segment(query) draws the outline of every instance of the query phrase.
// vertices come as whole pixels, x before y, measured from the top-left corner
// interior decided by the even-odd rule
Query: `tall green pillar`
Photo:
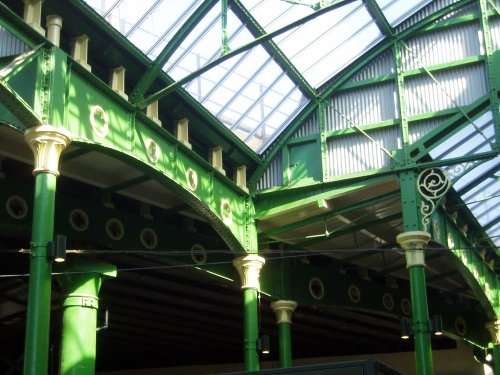
[[[292,367],[292,355],[291,332],[291,320],[292,314],[298,304],[294,301],[286,300],[279,300],[271,303],[271,307],[276,315],[279,332],[279,349],[280,367],[285,368]]]
[[[65,269],[62,275],[57,277],[65,294],[63,304],[63,321],[60,375],[93,375],[95,371],[96,347],[96,333],[98,302],[98,293],[104,277],[116,277],[116,266],[83,260],[78,260]]]
[[[496,320],[486,324],[486,327],[490,333],[492,338],[493,348],[493,353],[494,375],[500,375],[500,320]]]
[[[29,145],[34,155],[34,163],[35,189],[33,211],[29,283],[24,361],[24,375],[46,375],[48,370],[49,336],[51,297],[52,263],[47,257],[47,243],[53,240],[53,229],[56,187],[56,180],[59,174],[58,166],[61,153],[71,141],[70,133],[65,128],[56,128],[50,125],[43,125],[30,128],[25,132],[25,140]]]
[[[411,299],[412,305],[412,314],[414,338],[416,363],[416,371],[417,375],[433,375],[433,368],[432,353],[429,329],[429,317],[427,301],[425,275],[425,256],[424,251],[430,238],[430,234],[422,231],[411,231],[402,233],[397,236],[397,241],[405,251],[407,266],[410,276]]]
[[[259,370],[259,357],[257,347],[257,342],[259,337],[258,306],[258,293],[260,289],[260,285],[259,281],[260,271],[265,262],[265,258],[253,254],[237,258],[232,263],[237,270],[240,276],[243,291],[244,303],[244,363],[246,371],[254,371]]]

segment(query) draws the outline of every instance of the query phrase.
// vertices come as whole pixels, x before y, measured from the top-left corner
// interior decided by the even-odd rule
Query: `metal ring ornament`
[[[382,303],[385,309],[389,311],[391,311],[394,307],[394,299],[391,294],[386,292],[382,296]]]
[[[458,316],[455,318],[454,325],[455,329],[457,333],[461,336],[465,336],[467,332],[467,324],[465,320],[462,316]]]
[[[84,210],[80,209],[74,209],[70,212],[69,217],[69,222],[72,228],[78,232],[82,232],[88,229],[89,223],[89,218],[87,214]]]
[[[105,225],[106,232],[109,237],[114,240],[121,240],[124,236],[125,232],[123,223],[119,220],[115,218],[110,218],[106,223],[106,227]]]
[[[157,247],[158,243],[158,237],[156,233],[153,229],[148,227],[143,229],[142,230],[140,234],[140,239],[141,243],[146,249],[151,250],[155,249]]]
[[[196,191],[196,190],[198,186],[198,176],[196,172],[192,168],[188,168],[185,173],[186,181],[188,186],[191,191]]]
[[[406,315],[409,316],[411,315],[411,303],[407,298],[403,298],[401,301],[400,307],[402,312]]]
[[[361,299],[361,293],[360,288],[354,285],[350,285],[348,289],[348,296],[351,302],[355,303],[359,303]]]
[[[223,219],[224,224],[228,226],[232,224],[233,220],[233,216],[231,206],[229,200],[225,199],[223,199],[220,206],[222,221]]]
[[[158,162],[160,155],[160,149],[155,141],[151,139],[147,139],[145,143],[146,143],[146,154],[149,160],[152,164],[156,164]]]
[[[23,219],[27,216],[28,210],[28,205],[25,199],[18,195],[13,195],[7,199],[6,204],[6,210],[9,215],[13,218],[19,220]]]
[[[90,110],[90,116],[89,114],[90,123],[95,134],[101,138],[105,138],[109,131],[109,120],[108,116],[102,107],[95,105]],[[96,115],[98,115],[101,121],[102,121],[102,125],[96,122]]]
[[[324,294],[325,290],[324,285],[320,279],[316,277],[314,277],[310,279],[308,287],[310,295],[315,299],[317,300],[321,300],[324,298]]]
[[[191,257],[194,262],[198,265],[204,265],[207,259],[207,253],[205,249],[202,245],[198,244],[194,244],[191,248]]]

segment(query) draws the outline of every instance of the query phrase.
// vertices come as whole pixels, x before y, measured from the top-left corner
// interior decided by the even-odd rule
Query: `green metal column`
[[[98,293],[104,277],[116,277],[116,266],[79,260],[64,270],[63,274],[58,277],[65,296],[63,303],[63,323],[60,372],[61,375],[93,375],[95,371],[97,314],[98,308]]]
[[[292,355],[291,332],[291,316],[297,305],[296,301],[284,300],[279,300],[271,303],[271,307],[276,315],[279,331],[279,349],[280,367],[285,368],[292,367]]]
[[[249,255],[237,258],[233,262],[234,267],[237,269],[240,276],[243,291],[244,307],[244,363],[246,371],[254,371],[259,370],[259,358],[257,348],[257,343],[259,334],[258,297],[258,293],[260,289],[259,277],[261,268],[265,262],[264,258],[257,255]]]
[[[59,156],[62,151],[70,142],[70,136],[65,129],[57,129],[49,125],[43,125],[26,130],[25,139],[33,151],[34,159],[35,190],[33,212],[33,221],[31,245],[30,269],[24,363],[24,375],[46,375],[48,370],[49,336],[51,297],[52,263],[47,257],[47,245],[53,238],[53,229],[56,186],[56,179],[59,174],[58,169]]]
[[[429,316],[427,302],[425,275],[424,269],[425,265],[425,259],[424,250],[430,238],[430,234],[426,232],[416,231],[405,232],[397,236],[397,241],[405,251],[407,266],[410,276],[410,281],[412,308],[412,312],[416,365],[416,373],[419,375],[433,375],[432,351],[429,330]]]
[[[417,375],[433,375],[433,370],[432,351],[429,330],[429,317],[426,292],[425,269],[425,255],[424,251],[430,238],[430,233],[420,231],[419,198],[417,190],[417,179],[414,171],[411,170],[400,173],[400,180],[403,214],[403,220],[405,232],[397,236],[397,241],[405,251],[407,266],[409,272],[411,293],[416,366],[416,371]]]

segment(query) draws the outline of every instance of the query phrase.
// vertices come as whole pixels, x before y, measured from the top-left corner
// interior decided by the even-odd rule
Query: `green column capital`
[[[410,231],[402,233],[397,236],[396,240],[405,251],[405,253],[407,264],[407,268],[415,266],[425,266],[425,254],[423,249],[425,249],[431,237],[429,233],[422,231]]]
[[[35,175],[42,172],[50,173],[59,176],[59,169],[58,167],[60,155],[65,148],[71,143],[71,135],[67,129],[60,127],[55,127],[51,125],[41,125],[29,128],[25,132],[24,137],[31,149],[34,155],[34,163],[35,165],[33,173]]]
[[[496,321],[492,321],[485,324],[486,329],[488,330],[491,336],[492,342],[495,345],[500,345],[500,320],[494,320]]]
[[[278,324],[283,323],[291,324],[291,318],[293,312],[297,306],[297,302],[289,300],[280,300],[271,302],[271,309],[275,312],[277,321]]]
[[[259,278],[261,269],[265,263],[265,259],[262,257],[254,254],[250,254],[242,257],[237,258],[233,260],[233,265],[237,270],[240,276],[242,289],[254,289],[259,290],[260,288]]]

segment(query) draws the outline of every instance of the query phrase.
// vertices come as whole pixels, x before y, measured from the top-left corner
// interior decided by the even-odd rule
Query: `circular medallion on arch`
[[[119,220],[115,218],[111,218],[106,222],[106,226],[105,227],[107,235],[113,240],[121,240],[124,236],[125,232],[123,223]]]
[[[102,107],[95,105],[90,110],[89,120],[93,130],[96,135],[101,138],[105,138],[109,131],[109,120],[108,116]]]
[[[389,311],[391,311],[394,307],[394,299],[391,294],[386,292],[382,296],[382,303],[385,309]]]
[[[355,303],[359,303],[361,299],[361,293],[360,288],[354,285],[350,285],[348,289],[348,296],[351,302]]]
[[[314,277],[310,279],[308,287],[309,288],[309,292],[312,297],[317,300],[320,300],[324,298],[324,296],[325,290],[324,285],[320,279],[316,277]]]
[[[70,212],[69,216],[69,220],[71,227],[77,231],[82,232],[87,230],[89,225],[89,218],[87,214],[84,210],[80,209],[74,209]]]
[[[152,164],[156,164],[158,162],[160,155],[161,151],[159,147],[155,141],[149,138],[150,139],[147,139],[145,143],[146,147],[146,153],[149,160]]]
[[[465,320],[462,316],[458,316],[455,318],[454,325],[455,329],[457,333],[461,336],[465,336],[467,333],[467,324]]]
[[[196,172],[192,168],[188,168],[185,173],[186,181],[188,186],[191,191],[196,191],[196,190],[198,186],[198,176]]]
[[[28,205],[25,199],[17,195],[13,195],[8,198],[6,202],[6,209],[8,214],[13,218],[19,220],[23,219],[27,216],[28,212]]]
[[[207,259],[207,253],[205,249],[202,245],[198,244],[194,244],[191,248],[191,257],[194,262],[198,265],[204,265]]]
[[[232,224],[233,220],[232,208],[231,207],[229,200],[225,199],[221,200],[221,206],[220,206],[222,221],[223,219],[224,224],[228,226]]]
[[[411,308],[411,303],[407,298],[403,298],[401,301],[400,307],[402,312],[406,315],[409,316],[411,315],[411,311],[412,307]]]
[[[155,231],[151,228],[143,228],[140,234],[140,239],[141,243],[146,249],[151,250],[155,249],[157,247],[158,243],[158,237]]]

